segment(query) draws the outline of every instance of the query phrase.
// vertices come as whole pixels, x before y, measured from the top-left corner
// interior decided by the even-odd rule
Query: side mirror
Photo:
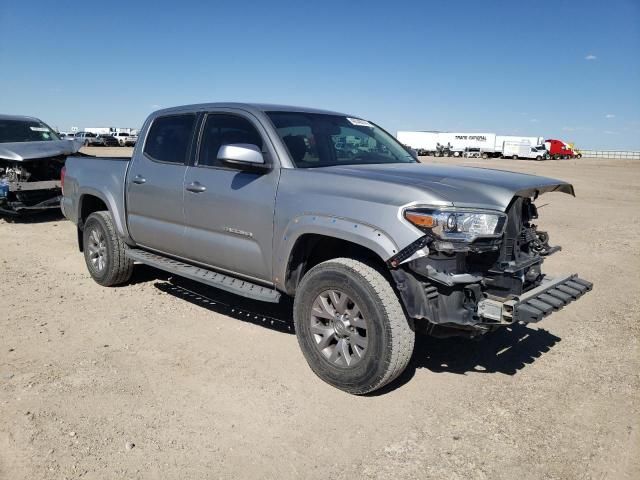
[[[227,144],[220,147],[217,155],[217,159],[234,167],[250,169],[268,169],[269,167],[265,162],[264,158],[261,151],[258,146],[251,144]]]

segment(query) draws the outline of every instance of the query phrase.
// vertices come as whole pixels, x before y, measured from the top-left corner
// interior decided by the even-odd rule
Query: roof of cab
[[[12,115],[4,114],[0,114],[0,120],[8,120],[21,121],[19,120],[26,121],[40,121],[40,120],[34,117],[28,116]]]
[[[217,103],[206,103],[178,106],[155,111],[153,115],[191,111],[204,111],[219,108],[228,108],[239,109],[247,111],[258,111],[262,112],[277,111],[311,113],[335,115],[346,116],[346,114],[338,112],[331,111],[312,108],[274,104],[249,103],[223,102]]]

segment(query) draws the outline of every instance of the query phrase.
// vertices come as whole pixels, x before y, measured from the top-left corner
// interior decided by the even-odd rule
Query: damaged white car
[[[75,154],[82,145],[77,141],[70,139],[62,139],[47,125],[37,118],[0,114],[0,214],[13,215],[59,208],[61,193],[61,173],[67,156]]]

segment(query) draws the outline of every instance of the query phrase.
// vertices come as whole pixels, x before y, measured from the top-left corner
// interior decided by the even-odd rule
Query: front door
[[[184,209],[186,230],[184,236],[190,259],[216,268],[267,282],[272,282],[272,253],[274,206],[279,174],[279,169],[275,167],[265,172],[249,172],[236,169],[217,160],[217,154],[220,147],[227,144],[255,144],[266,153],[265,143],[266,135],[258,130],[259,126],[248,117],[226,113],[211,113],[205,118],[197,161],[195,165],[187,168],[185,179]]]

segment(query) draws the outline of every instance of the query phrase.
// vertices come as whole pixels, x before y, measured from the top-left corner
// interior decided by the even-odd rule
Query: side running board
[[[280,298],[280,294],[277,290],[262,286],[217,272],[189,264],[140,249],[128,249],[126,255],[131,259],[162,270],[184,277],[239,295],[256,300],[274,303],[278,303]]]

